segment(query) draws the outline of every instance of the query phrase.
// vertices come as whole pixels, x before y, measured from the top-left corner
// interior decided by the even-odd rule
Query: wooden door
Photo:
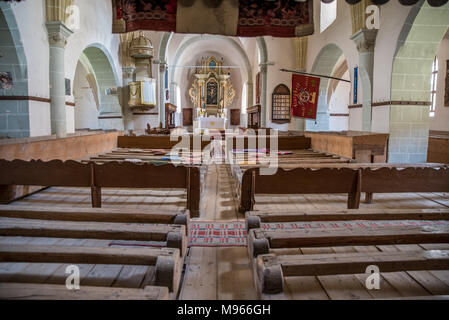
[[[191,108],[184,108],[183,111],[183,126],[192,126],[193,124],[193,109]]]
[[[240,126],[240,110],[238,109],[231,109],[231,126]]]

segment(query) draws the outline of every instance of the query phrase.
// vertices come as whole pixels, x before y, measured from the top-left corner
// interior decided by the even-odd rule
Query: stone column
[[[363,91],[362,126],[362,131],[371,131],[372,119],[372,102],[373,82],[374,60],[374,54],[375,42],[378,30],[376,29],[361,29],[352,36],[351,38],[356,44],[359,54],[359,73]]]
[[[123,78],[122,99],[122,104],[124,120],[124,129],[128,131],[130,130],[134,130],[134,118],[133,113],[131,109],[128,104],[130,97],[129,87],[129,83],[134,81],[134,77],[135,67],[123,67],[122,70]]]
[[[160,64],[159,75],[159,122],[163,125],[161,126],[165,128],[165,78],[167,67],[168,67],[166,61],[162,61],[158,64]],[[174,93],[171,89],[170,95],[173,96]]]
[[[57,21],[46,22],[47,33],[48,31],[50,54],[49,64],[50,78],[50,94],[51,102],[50,106],[51,116],[51,130],[52,134],[56,134],[57,138],[61,138],[66,137],[67,133],[65,94],[65,74],[64,65],[65,45],[66,47],[68,37],[73,33],[63,22]]]

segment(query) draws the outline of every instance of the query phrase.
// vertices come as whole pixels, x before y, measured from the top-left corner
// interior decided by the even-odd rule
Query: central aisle
[[[180,295],[180,300],[230,300],[234,299],[245,300],[252,300],[257,299],[256,291],[254,287],[252,271],[250,267],[248,255],[246,247],[230,247],[220,248],[192,247],[188,258],[185,276]],[[201,221],[244,221],[244,216],[238,214],[238,202],[234,195],[232,179],[229,166],[225,165],[210,165],[207,171],[201,205]]]

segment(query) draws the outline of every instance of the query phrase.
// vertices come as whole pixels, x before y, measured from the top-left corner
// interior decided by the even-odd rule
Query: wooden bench
[[[62,208],[54,207],[24,206],[0,205],[0,217],[60,221],[96,222],[125,223],[183,225],[187,235],[190,223],[190,213],[188,210],[184,211],[169,211],[165,210],[151,211],[139,209],[135,209],[123,208],[119,209],[109,208],[88,208],[66,207]]]
[[[372,194],[377,193],[437,192],[449,192],[449,168],[444,165],[417,165],[413,166],[397,165],[378,165],[362,166],[355,164],[345,164],[329,166],[322,164],[318,167],[309,167],[309,165],[288,170],[280,167],[274,175],[261,175],[262,168],[251,168],[245,171],[242,177],[240,192],[240,212],[252,211],[255,203],[255,194],[333,194],[344,193],[348,194],[348,209],[359,209],[361,193],[367,193],[367,202],[372,202]]]
[[[172,298],[176,298],[179,288],[183,264],[183,260],[178,249],[164,248],[127,248],[63,246],[15,245],[1,243],[0,246],[0,259],[1,263],[36,263],[40,264],[44,263],[71,264],[86,264],[144,266],[150,266],[154,268],[154,276],[151,281],[150,285],[168,288]],[[34,283],[25,279],[25,281],[12,281],[10,282]]]
[[[179,188],[187,190],[187,208],[193,217],[199,217],[200,187],[200,168],[195,167],[177,166],[169,164],[158,166],[148,163],[114,162],[99,164],[93,162],[87,163],[82,163],[74,161],[63,161],[56,160],[47,162],[39,161],[26,161],[18,160],[10,161],[0,160],[0,196],[9,190],[8,185],[26,185],[73,187],[91,187],[92,205],[95,209],[101,207],[101,188]]]
[[[253,229],[248,232],[248,248],[252,257],[257,257],[258,255],[270,253],[270,249],[293,248],[318,247],[345,246],[382,245],[428,243],[449,243],[449,226],[447,225],[427,227],[429,226],[423,226],[382,227],[348,228],[326,229],[316,229],[264,231],[260,229]]]
[[[187,230],[189,223],[189,212],[144,212],[138,209],[125,209],[57,208],[10,206],[1,205],[0,210],[0,263],[23,262],[30,264],[29,271],[24,273],[13,265],[2,266],[0,273],[0,282],[12,282],[27,283],[46,282],[46,284],[62,284],[66,276],[55,268],[37,267],[44,262],[56,264],[75,263],[83,264],[86,271],[91,264],[91,270],[99,269],[89,275],[85,272],[81,278],[87,281],[87,286],[120,286],[137,289],[142,284],[150,287],[149,294],[144,290],[129,293],[137,299],[155,298],[160,299],[166,298],[161,288],[152,289],[151,285],[170,288],[170,298],[176,298],[180,283],[180,277],[187,252]],[[112,265],[121,266],[129,266],[126,271],[113,270],[107,271]],[[109,290],[91,293],[95,296],[108,296]],[[145,273],[154,276],[144,276],[142,267],[149,268]],[[86,298],[91,295],[88,289]],[[101,267],[93,264],[106,265]]]
[[[133,224],[97,222],[52,221],[25,219],[0,218],[0,236],[5,237],[31,237],[54,238],[87,239],[117,240],[130,241],[144,241],[165,242],[168,248],[178,248],[183,258],[187,250],[187,239],[185,227],[180,225]]]
[[[248,249],[254,272],[255,284],[261,297],[282,293],[285,277],[334,275],[345,274],[364,274],[367,266],[376,265],[383,272],[417,271],[426,270],[449,270],[449,225],[438,221],[449,221],[449,209],[385,209],[341,210],[318,210],[299,212],[270,213],[266,212],[247,212]],[[360,249],[372,246],[382,246],[417,244],[434,246],[441,243],[444,249],[435,251],[430,250],[403,251],[387,250],[382,252]],[[339,253],[343,250],[332,253],[307,254],[312,248],[323,249],[337,246],[342,247],[358,247],[358,252]],[[296,223],[301,224],[306,223],[310,228],[273,230],[269,228],[269,223],[278,224]],[[368,223],[376,221],[398,222],[389,226],[384,225],[372,226]],[[422,221],[426,220],[424,224],[414,223],[402,224],[401,222]],[[310,223],[321,224],[322,228],[311,228]],[[435,221],[431,226],[426,221]]]
[[[280,212],[252,211],[246,213],[246,227],[247,231],[254,229],[260,229],[263,223],[277,223],[300,222],[338,221],[350,221],[363,220],[367,221],[386,220],[390,221],[395,220],[449,220],[449,208],[447,209],[347,209],[343,210],[339,209],[331,210],[309,210],[290,212]]]
[[[115,288],[108,288],[83,286],[78,290],[68,290],[65,285],[32,284],[14,283],[0,283],[0,299],[3,300],[96,300],[101,300],[105,301],[114,300],[168,300],[169,296],[168,288],[164,287],[147,286],[143,289]]]
[[[296,255],[262,255],[257,258],[258,287],[264,294],[275,294],[283,292],[284,277],[301,276],[335,275],[342,274],[363,274],[368,266],[375,265],[383,272],[413,271],[428,270],[449,270],[449,250],[425,250],[427,251],[407,252],[380,252],[358,253],[330,254]]]

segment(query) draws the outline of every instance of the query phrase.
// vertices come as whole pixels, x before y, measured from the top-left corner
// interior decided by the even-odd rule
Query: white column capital
[[[353,40],[357,47],[357,49],[360,53],[365,52],[372,52],[374,51],[376,39],[378,31],[377,29],[361,29],[353,35],[351,36],[351,40]]]
[[[73,31],[68,28],[63,22],[59,21],[52,21],[46,23],[46,26],[49,38],[48,37],[50,46],[56,47],[65,48],[66,44],[67,44],[67,40],[73,33]]]

